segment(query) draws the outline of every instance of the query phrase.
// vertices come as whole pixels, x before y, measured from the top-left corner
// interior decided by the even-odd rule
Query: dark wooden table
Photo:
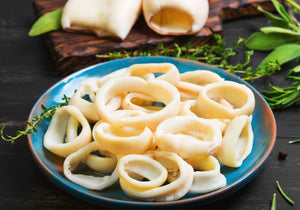
[[[10,0],[0,2],[0,123],[7,127],[6,132],[11,135],[18,129],[23,128],[25,122],[34,103],[41,95],[45,91],[56,82],[62,79],[58,74],[54,64],[42,38],[32,38],[27,35],[29,29],[34,21],[31,0]],[[252,181],[241,189],[230,196],[209,205],[195,208],[200,209],[245,210],[256,210],[269,209],[273,193],[277,192],[277,209],[300,209],[300,143],[290,145],[287,141],[300,138],[300,107],[293,107],[282,111],[274,111],[278,129],[275,147],[266,165]],[[28,146],[26,137],[18,140],[14,146],[0,140],[0,209],[95,209],[99,208],[69,195],[49,181],[39,169],[32,157]],[[262,17],[251,18],[224,23],[224,34],[229,47],[239,36],[246,38],[252,33],[258,30],[260,26],[269,24],[266,18]],[[268,82],[279,84],[284,81],[283,74],[278,74],[270,78],[256,81],[252,85],[261,91],[266,88]],[[279,193],[276,187],[276,179],[280,182],[286,193],[297,202],[293,206],[287,203]],[[253,58],[253,67],[257,66],[261,60],[264,54],[256,54]],[[288,157],[284,160],[278,160],[278,154],[280,150],[288,151]]]

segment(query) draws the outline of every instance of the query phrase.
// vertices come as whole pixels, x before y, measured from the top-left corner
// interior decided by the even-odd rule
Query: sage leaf
[[[263,9],[262,7],[258,6],[257,9],[265,15],[271,22],[273,26],[275,26],[283,28],[288,28],[289,24],[286,20],[275,15],[274,14]]]
[[[293,0],[286,0],[286,2],[290,4],[293,8],[299,11],[300,11],[300,5],[298,4]]]
[[[287,11],[285,9],[283,5],[276,0],[271,0],[274,6],[277,11],[288,23],[292,23],[293,22]]]
[[[256,70],[256,74],[260,74],[266,71],[266,69],[269,63],[278,63],[278,65],[281,65],[294,59],[300,56],[300,45],[298,44],[284,44],[286,45],[282,45],[274,49],[259,65]]]
[[[61,19],[63,8],[58,8],[60,9],[57,9],[48,13],[47,13],[39,18],[38,19],[33,25],[30,30],[28,34],[30,36],[37,36],[51,31],[60,29],[61,27]]]
[[[255,32],[257,33],[253,33],[244,43],[247,48],[254,50],[265,51],[269,51],[274,49],[282,45],[290,43],[298,43],[298,37],[292,36],[287,34],[271,33],[265,34],[267,33],[259,32]]]
[[[292,30],[279,27],[276,27],[269,26],[265,27],[262,27],[260,30],[265,33],[274,33],[287,34],[293,36],[299,36],[300,38],[300,32],[292,31]]]
[[[291,75],[295,74],[300,73],[300,65],[299,65],[297,66],[296,66],[290,70],[289,71],[288,75],[287,73],[287,78]],[[299,78],[300,80],[300,77]]]

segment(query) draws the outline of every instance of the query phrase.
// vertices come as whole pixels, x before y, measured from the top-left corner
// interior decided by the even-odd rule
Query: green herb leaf
[[[300,5],[298,4],[293,0],[284,0],[287,2],[297,10],[300,11]]]
[[[30,30],[28,34],[30,36],[37,36],[51,31],[60,29],[61,27],[61,18],[63,10],[63,8],[60,8],[48,13],[47,13],[39,18],[34,24]]]
[[[293,22],[287,11],[285,9],[283,5],[281,4],[276,0],[271,0],[274,6],[277,11],[288,23],[292,23]]]
[[[255,73],[259,74],[264,72],[269,64],[270,63],[278,63],[279,66],[296,58],[300,56],[300,45],[296,44],[285,44],[274,49],[260,64],[257,69]]]
[[[276,181],[278,189],[282,195],[286,200],[292,204],[296,203],[292,200],[292,199],[287,196],[281,187],[278,181]]]
[[[275,26],[283,28],[288,28],[289,24],[286,20],[275,15],[274,14],[267,11],[263,9],[259,6],[257,9],[261,12],[271,21],[273,26]]]
[[[253,33],[245,42],[245,46],[250,49],[255,50],[263,51],[267,51],[275,49],[275,48],[285,44],[292,43],[298,43],[298,37],[293,36],[285,34],[271,33],[265,34],[267,33],[259,32],[255,32],[257,33]]]
[[[287,74],[287,78],[289,78],[290,75],[293,75],[297,73],[300,73],[300,65],[299,65],[295,67],[288,71],[290,72]]]
[[[268,34],[269,33],[273,33],[284,34],[292,36],[296,36],[298,37],[300,36],[300,32],[296,32],[291,30],[279,27],[268,26],[266,27],[262,27],[260,30],[263,32]]]

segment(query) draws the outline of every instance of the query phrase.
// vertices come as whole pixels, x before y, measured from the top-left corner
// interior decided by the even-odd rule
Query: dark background
[[[56,82],[63,78],[57,74],[55,66],[42,38],[38,37],[32,38],[27,35],[29,29],[34,22],[32,4],[31,0],[10,0],[0,2],[0,123],[5,125],[7,134],[14,134],[17,129],[22,129],[32,107],[41,94]],[[270,209],[270,205],[273,193],[277,192],[277,209],[300,209],[300,143],[289,145],[288,140],[300,139],[300,107],[293,107],[280,111],[274,111],[278,129],[275,147],[268,161],[264,167],[252,181],[240,190],[228,197],[206,206],[197,207],[197,209],[252,210]],[[4,141],[0,142],[0,209],[94,209],[99,208],[69,195],[53,184],[42,173],[34,161],[29,150],[26,137],[22,137],[12,146]],[[240,37],[246,38],[261,27],[269,24],[265,16],[250,18],[223,23],[225,39],[229,47]],[[268,81],[278,85],[285,83],[284,79],[285,71],[274,76],[255,81],[252,85],[260,91],[266,89]],[[280,182],[286,193],[296,202],[294,206],[285,201],[276,188],[276,179]],[[266,54],[260,53],[254,53],[252,66],[256,67]],[[288,154],[287,160],[278,160],[278,154],[280,150],[286,150]],[[108,207],[100,207],[105,210]]]

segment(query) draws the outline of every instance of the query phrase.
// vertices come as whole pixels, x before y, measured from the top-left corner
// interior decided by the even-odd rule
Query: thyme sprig
[[[127,50],[119,51],[113,51],[106,54],[102,54],[96,55],[96,57],[104,59],[112,60],[131,57],[142,56],[164,56],[182,58],[203,62],[223,69],[231,73],[236,74],[243,75],[247,80],[251,80],[252,68],[250,65],[251,57],[253,54],[253,50],[243,50],[244,54],[244,58],[243,62],[236,64],[231,64],[231,59],[239,54],[242,48],[243,44],[245,40],[240,38],[235,42],[232,47],[225,47],[226,43],[224,38],[223,38],[218,34],[214,34],[214,38],[215,40],[214,44],[206,44],[199,46],[194,47],[190,42],[184,45],[180,45],[176,43],[169,46],[165,46],[161,43],[157,45],[154,49],[141,51],[142,50],[126,51]],[[259,76],[255,75],[257,77]]]
[[[49,108],[45,107],[42,103],[41,107],[43,111],[42,111],[40,115],[34,116],[32,120],[30,121],[26,121],[26,128],[25,126],[24,130],[19,130],[17,131],[15,136],[5,135],[4,132],[5,126],[3,125],[1,126],[0,131],[0,136],[4,141],[9,142],[13,145],[17,139],[28,134],[30,134],[33,132],[37,132],[37,127],[40,127],[40,123],[42,119],[48,120],[52,118],[56,110],[57,110],[62,107],[67,105],[70,98],[65,95],[64,95],[63,99],[62,97],[63,102],[57,105],[53,105]]]

